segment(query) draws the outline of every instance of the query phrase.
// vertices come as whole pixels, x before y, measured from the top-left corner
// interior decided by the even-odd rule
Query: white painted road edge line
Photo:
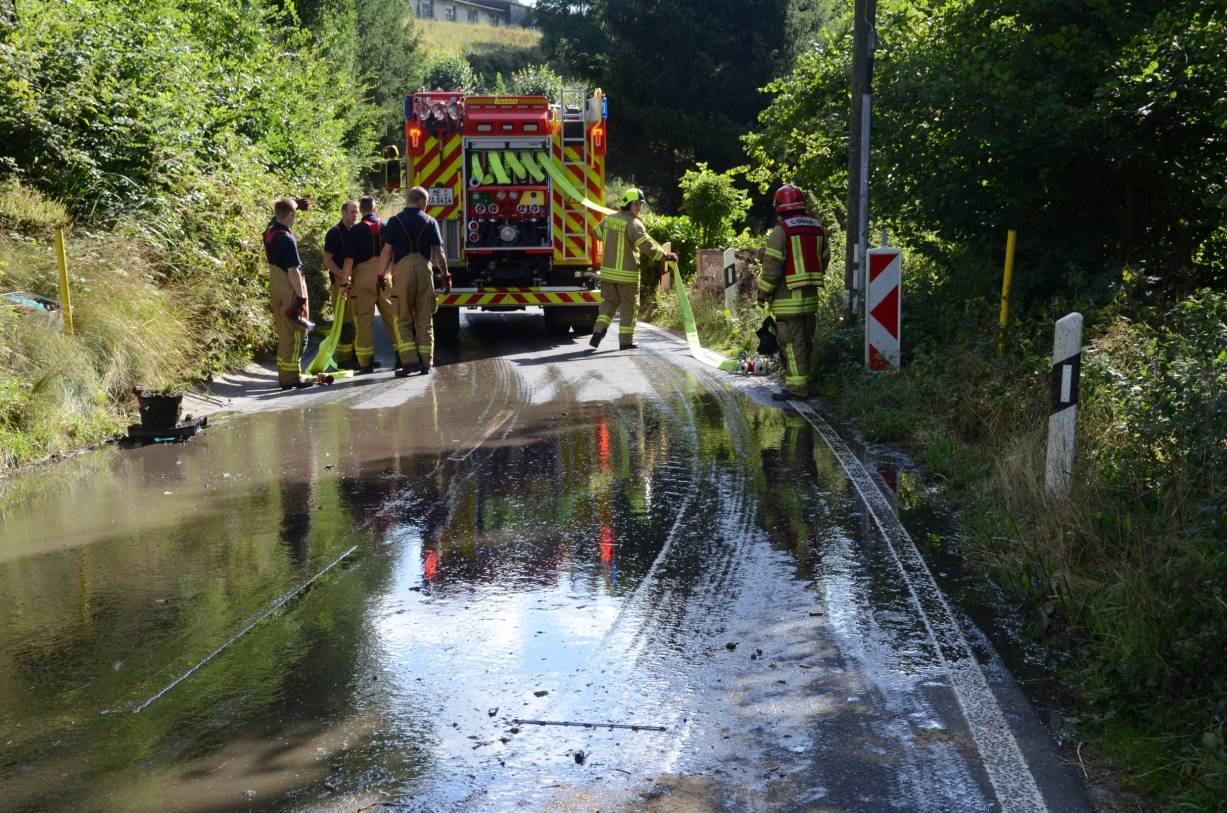
[[[861,462],[828,423],[808,404],[794,399],[790,403],[822,437],[845,471],[886,543],[907,587],[913,603],[935,645],[939,660],[948,675],[953,690],[980,754],[987,775],[1004,813],[1046,813],[1047,807],[1019,746],[959,624],[914,542]],[[933,612],[926,612],[920,597],[921,592],[929,599]]]

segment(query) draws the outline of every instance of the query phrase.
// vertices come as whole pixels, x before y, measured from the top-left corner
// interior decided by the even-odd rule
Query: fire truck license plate
[[[451,206],[454,202],[454,193],[452,188],[448,187],[437,187],[428,189],[428,206]]]

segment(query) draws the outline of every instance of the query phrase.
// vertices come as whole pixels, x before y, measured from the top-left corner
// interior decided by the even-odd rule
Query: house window
[[[419,0],[419,11],[418,16],[423,19],[433,19],[434,15],[433,4],[433,0]]]
[[[449,4],[445,10],[445,15],[447,20],[452,21],[456,21],[456,10],[455,6]]]
[[[499,24],[499,17],[493,14],[489,14],[489,25],[497,27]]]
[[[467,22],[475,24],[478,22],[478,12],[473,9],[467,9]]]

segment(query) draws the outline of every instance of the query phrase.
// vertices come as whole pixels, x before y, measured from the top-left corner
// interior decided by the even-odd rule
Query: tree
[[[543,31],[542,50],[565,65],[566,72],[600,85],[608,92],[613,127],[609,144],[611,165],[621,174],[650,189],[665,208],[676,206],[680,199],[676,183],[682,172],[696,161],[704,161],[721,170],[736,165],[742,157],[738,138],[750,129],[765,102],[758,89],[784,69],[792,49],[787,32],[802,20],[789,14],[791,0],[664,0],[540,0],[533,15]],[[828,0],[806,0],[805,20],[810,20]]]
[[[548,57],[565,66],[569,74],[594,82],[601,81],[607,62],[610,40],[601,26],[601,0],[578,2],[574,0],[538,0],[527,21],[542,31],[541,49]]]
[[[686,170],[679,184],[683,194],[682,210],[688,215],[698,228],[700,245],[704,247],[717,247],[725,244],[732,235],[735,225],[743,221],[750,206],[749,194],[735,185],[734,176],[743,172],[745,168],[739,168],[723,173],[718,173],[710,169],[706,163],[700,161],[694,170]]]
[[[463,56],[452,54],[447,54],[438,58],[429,65],[424,81],[425,87],[429,90],[442,90],[446,91],[463,90],[473,91],[477,89],[480,82],[469,63]]]
[[[932,7],[896,0],[880,0],[875,85],[873,215],[918,246],[957,245],[964,258],[949,265],[968,282],[964,292],[992,296],[1004,230],[1017,227],[1029,271],[1014,280],[1019,301],[1119,278],[1121,265],[1135,265],[1172,286],[1222,279],[1224,261],[1205,246],[1227,234],[1227,179],[1213,168],[1227,166],[1227,138],[1223,137],[1227,75],[1220,55],[1227,49],[1223,15],[1194,0],[1144,0],[1124,6],[1040,0],[1023,4],[1001,0],[962,0]],[[750,177],[764,187],[779,180],[797,180],[838,212],[846,170],[847,38],[838,25],[800,59],[790,75],[768,86],[772,101],[745,142],[755,168]]]
[[[379,130],[385,135],[397,132],[403,119],[402,100],[405,94],[414,91],[422,80],[420,35],[416,28],[413,15],[408,13],[402,0],[357,0],[357,32],[361,46],[358,51],[358,65],[367,83],[367,100],[379,110]]]
[[[553,100],[558,100],[561,96],[564,80],[546,65],[533,65],[524,68],[512,74],[508,88],[510,93],[524,95],[541,95]]]

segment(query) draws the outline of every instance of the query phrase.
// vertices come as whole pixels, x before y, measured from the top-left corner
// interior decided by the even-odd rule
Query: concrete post
[[[1073,470],[1077,405],[1079,392],[1081,343],[1083,322],[1083,316],[1076,312],[1067,315],[1056,322],[1051,377],[1051,407],[1047,450],[1046,485],[1048,493],[1057,497],[1066,497],[1069,493]]]
[[[734,307],[738,291],[737,285],[738,281],[736,263],[736,249],[728,248],[723,251],[722,262],[722,267],[724,278],[724,300],[726,309],[730,310]]]

